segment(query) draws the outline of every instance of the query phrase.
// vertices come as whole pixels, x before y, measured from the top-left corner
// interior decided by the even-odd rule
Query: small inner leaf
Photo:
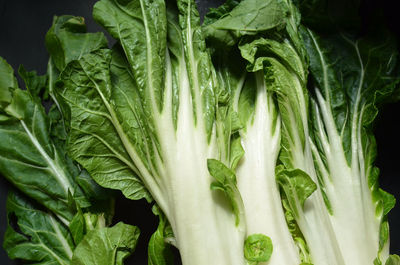
[[[247,260],[251,262],[256,262],[256,264],[259,262],[265,262],[269,260],[272,254],[273,250],[273,246],[272,241],[268,236],[261,234],[253,234],[249,236],[248,236],[244,243],[244,255],[246,259]]]
[[[233,213],[234,213],[236,218],[235,222],[238,226],[240,222],[240,217],[243,212],[243,203],[238,189],[236,185],[236,177],[235,173],[221,162],[217,160],[213,159],[208,159],[207,162],[208,170],[211,176],[214,177],[216,181],[212,182],[210,186],[211,190],[219,190],[223,191],[229,200],[231,204]]]

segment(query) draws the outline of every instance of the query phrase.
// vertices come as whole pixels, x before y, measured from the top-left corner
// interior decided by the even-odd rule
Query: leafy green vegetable
[[[208,15],[208,20],[204,21],[208,24],[204,28],[204,34],[212,41],[220,42],[224,45],[231,46],[235,44],[241,36],[248,35],[253,35],[278,27],[284,27],[287,13],[288,13],[287,5],[285,5],[283,1],[273,0],[248,0],[237,3],[234,1],[229,1],[221,8],[215,10]],[[215,17],[220,17],[216,21]]]
[[[153,205],[153,213],[159,216],[159,225],[157,229],[151,237],[149,242],[148,251],[148,259],[149,257],[148,265],[167,265],[174,264],[173,259],[173,255],[171,251],[171,247],[167,241],[169,236],[173,236],[168,231],[169,226],[166,218],[159,208]]]
[[[125,258],[132,254],[135,248],[139,234],[139,230],[135,227],[121,222],[110,228],[106,227],[95,229],[89,232],[75,250],[70,265],[122,265]]]
[[[85,54],[98,49],[107,47],[107,41],[103,33],[99,32],[95,33],[87,33],[83,17],[69,16],[65,15],[65,16],[54,17],[52,26],[47,33],[45,40],[46,47],[51,57],[51,63],[55,66],[58,71],[62,71],[70,61],[78,59]]]
[[[290,171],[282,169],[284,167],[277,167],[277,181],[281,186],[287,198],[289,204],[295,216],[295,218],[299,218],[303,210],[306,199],[317,189],[317,186],[305,172],[298,169]]]
[[[281,150],[279,159],[286,169],[290,171],[299,169],[311,177],[312,182],[317,182],[309,140],[308,117],[308,94],[306,86],[307,76],[307,63],[299,30],[298,13],[293,13],[286,25],[286,29],[282,33],[281,38],[260,38],[241,45],[242,54],[250,63],[248,69],[254,71],[263,69],[268,87],[276,94],[281,121]],[[303,211],[300,215],[293,215],[309,247],[311,258],[315,264],[321,264],[328,258],[332,264],[342,264],[341,257],[338,253],[336,240],[331,231],[328,217],[329,213],[325,207],[322,195],[314,192],[308,199],[305,207],[312,210]],[[296,12],[292,5],[291,12]],[[288,199],[292,194],[285,194]],[[312,209],[322,209],[320,212]],[[296,210],[292,208],[290,210],[295,212]]]
[[[240,221],[244,218],[244,208],[242,200],[238,189],[236,186],[236,177],[234,172],[219,161],[214,159],[208,159],[207,162],[208,170],[213,177],[217,180],[211,183],[211,190],[219,190],[223,191],[228,198],[232,206],[232,210],[236,217],[236,225],[239,225]]]
[[[326,265],[391,265],[400,263],[398,255],[389,256],[389,226],[386,215],[395,206],[395,198],[378,187],[379,170],[374,166],[376,146],[372,131],[381,104],[398,99],[400,78],[399,55],[392,37],[382,30],[363,36],[357,35],[361,21],[356,14],[359,1],[292,0],[231,0],[207,13],[202,26],[194,0],[100,0],[94,5],[93,18],[117,41],[110,49],[103,33],[87,33],[83,18],[71,16],[54,17],[53,24],[45,38],[50,57],[46,74],[42,76],[21,66],[18,72],[28,90],[20,90],[11,67],[0,57],[0,171],[19,191],[10,193],[8,201],[8,226],[4,246],[10,257],[37,264],[85,265],[106,264],[120,265],[134,251],[139,234],[138,228],[120,222],[111,228],[114,205],[113,193],[105,188],[120,190],[128,199],[154,201],[153,212],[159,219],[159,225],[148,243],[148,265],[173,265],[172,244],[179,250],[183,264],[206,265],[212,264],[225,265]],[[41,103],[45,99],[53,104],[47,112]]]
[[[125,248],[121,253],[116,254],[116,264],[121,264],[124,258],[132,253],[136,244],[138,233],[137,228],[129,225],[118,225],[112,228],[104,228],[110,224],[113,213],[113,201],[112,194],[96,184],[91,177],[67,156],[65,140],[68,129],[62,119],[58,102],[53,90],[55,76],[50,76],[56,69],[50,69],[46,76],[37,76],[35,72],[28,72],[21,66],[19,72],[27,87],[26,91],[19,89],[11,67],[0,57],[1,74],[5,77],[0,87],[1,107],[0,137],[4,140],[0,146],[0,172],[25,195],[12,192],[9,196],[7,207],[9,225],[5,236],[4,247],[11,258],[37,264],[70,264],[73,255],[79,262],[82,251],[97,252],[99,256],[104,258],[108,252],[114,251],[115,246]],[[86,34],[81,30],[79,38],[71,41],[71,37],[66,38],[63,43],[68,46],[64,55],[66,60],[79,57],[72,46],[81,48],[81,53],[87,52],[84,47],[88,45],[87,51],[97,48],[87,43],[94,35],[105,37],[101,34]],[[116,237],[120,229],[122,233],[136,231],[132,235],[124,234],[124,242],[113,242],[111,247],[107,245],[100,249],[85,245],[89,238],[102,237],[103,229],[111,229]],[[46,99],[49,94],[56,103],[47,115],[40,101]],[[65,16],[67,26],[72,20],[83,21],[78,18]],[[63,47],[53,45],[54,53]],[[72,33],[64,29],[60,35]],[[57,26],[71,29],[62,24]],[[56,33],[53,38],[59,37]],[[49,63],[49,69],[53,64]],[[55,24],[60,21],[56,19]]]
[[[376,144],[371,131],[371,125],[376,116],[379,105],[390,97],[400,81],[399,77],[398,54],[395,43],[388,37],[377,40],[369,37],[358,39],[344,33],[329,36],[319,37],[312,31],[308,30],[303,34],[310,59],[310,68],[314,78],[315,96],[313,103],[313,127],[315,143],[312,148],[321,181],[321,186],[331,209],[331,222],[343,256],[346,261],[355,264],[363,264],[372,263],[377,256],[382,262],[388,258],[388,250],[385,246],[388,236],[383,235],[381,231],[385,225],[387,212],[394,207],[395,198],[378,188],[378,178],[379,171],[373,164],[376,154]],[[364,249],[357,251],[357,247],[362,245]]]
[[[273,249],[272,242],[270,238],[262,234],[254,234],[248,237],[247,237],[245,241],[244,254],[246,258],[250,263],[251,264],[258,264],[258,262],[264,262],[269,260],[271,256]]]
[[[387,260],[385,264],[386,265],[396,265],[400,264],[400,257],[397,255],[390,255],[390,256]]]
[[[246,13],[249,9],[247,5],[256,6],[254,1],[244,1],[239,4],[229,1],[223,6],[207,15],[206,34],[211,43],[219,43],[214,55],[222,59],[214,60],[217,66],[217,74],[223,87],[229,87],[228,91],[232,109],[237,112],[240,122],[239,134],[244,151],[244,156],[237,166],[238,188],[243,199],[246,218],[247,235],[262,233],[267,235],[271,238],[274,245],[274,252],[270,260],[270,264],[300,264],[300,256],[285,220],[285,216],[278,185],[275,178],[275,168],[280,148],[280,118],[274,100],[274,93],[270,90],[273,84],[264,69],[263,58],[256,59],[260,54],[258,47],[262,50],[263,40],[252,42],[253,34],[265,35],[280,32],[287,23],[291,23],[292,15],[288,13],[292,7],[285,2],[277,1],[269,1],[268,5],[275,8],[258,9],[252,13]],[[261,27],[256,31],[247,31],[247,24],[241,23],[242,31],[232,30],[228,21],[241,21],[240,14],[244,14],[261,19],[269,27]],[[237,53],[233,48],[226,50],[226,44],[233,45],[235,40],[239,42],[241,54]],[[233,57],[242,57],[250,62],[247,69],[255,74],[246,74],[245,67],[247,63],[243,60],[233,59]],[[213,31],[213,25],[225,23],[223,28]],[[271,40],[271,44],[277,46],[279,42]],[[275,22],[266,21],[271,18],[275,18]],[[295,55],[288,58],[296,60]],[[232,143],[240,141],[233,138]],[[216,17],[222,19],[216,23]],[[244,36],[239,40],[238,41],[238,36]]]
[[[379,247],[383,260],[387,259],[387,248],[384,243],[387,239],[387,221],[384,217],[394,204],[394,198],[379,189],[376,182],[377,172],[372,166],[375,150],[373,138],[362,135],[376,115],[376,105],[390,97],[398,82],[397,54],[390,39],[373,44],[368,44],[364,41],[346,41],[360,47],[359,54],[365,53],[365,59],[359,59],[345,46],[333,38],[349,38],[343,33],[326,38],[325,47],[316,52],[310,50],[310,42],[305,33],[310,31],[299,25],[300,17],[294,5],[286,1],[288,15],[282,27],[267,31],[259,30],[256,36],[241,38],[239,44],[242,55],[249,63],[247,70],[252,72],[263,71],[255,82],[248,79],[242,89],[243,78],[233,76],[231,83],[239,88],[231,90],[231,97],[237,106],[243,125],[250,121],[241,131],[242,143],[245,151],[243,163],[238,167],[238,186],[244,200],[246,210],[253,206],[257,194],[267,194],[250,187],[260,187],[260,181],[255,185],[243,177],[253,170],[257,173],[261,166],[251,165],[252,157],[267,157],[273,160],[273,153],[265,153],[255,156],[262,142],[256,138],[256,134],[249,134],[257,121],[254,109],[258,106],[252,102],[258,102],[260,95],[253,87],[263,84],[270,95],[276,94],[282,126],[281,150],[279,159],[284,165],[277,170],[278,181],[282,187],[286,214],[296,220],[291,230],[300,250],[303,262],[309,262],[310,258],[304,253],[310,251],[311,259],[315,264],[323,264],[329,258],[331,264],[342,264],[346,262],[363,264],[372,263],[378,252],[378,248],[368,251],[368,255],[355,251],[365,241]],[[371,166],[360,163],[361,171],[368,171],[361,176],[362,182],[369,184],[376,207],[371,208],[372,203],[370,192],[364,189],[363,195],[350,187],[357,184],[346,185],[349,174],[339,170],[346,166],[331,158],[331,167],[338,173],[337,177],[326,168],[326,153],[318,154],[317,147],[322,146],[331,156],[339,157],[341,141],[332,141],[327,123],[319,121],[316,105],[308,93],[307,84],[308,67],[319,83],[327,82],[331,83],[329,88],[322,84],[318,87],[325,87],[334,102],[323,103],[333,110],[333,121],[328,123],[341,123],[337,130],[343,138],[343,148],[348,148],[350,139],[354,140],[346,130],[351,127],[352,107],[356,104],[357,87],[365,86],[366,91],[358,94],[374,103],[365,104],[359,119],[361,124],[355,123],[355,135],[360,135],[360,145],[353,144],[357,155],[367,152],[367,161]],[[238,4],[230,0],[222,7],[211,12],[205,27],[211,45],[217,40],[229,46],[237,42],[237,31],[230,29],[229,19],[240,6],[252,1],[244,1]],[[361,223],[374,222],[375,217],[356,212],[369,207],[374,210],[379,220],[374,229],[357,225]],[[265,131],[263,139],[272,150],[276,144],[268,135],[276,128],[272,126]],[[360,220],[353,223],[361,233],[354,238],[352,225],[347,222],[362,217],[368,219],[368,222]],[[354,210],[349,210],[345,201],[351,201],[357,204],[358,199],[367,202],[354,207]],[[262,125],[268,124],[266,117],[274,121],[272,111],[257,115],[265,119]],[[339,207],[332,202],[330,196],[342,202],[340,207],[343,211],[336,216],[335,208]],[[365,80],[357,84],[356,73],[365,70]],[[212,25],[217,24],[215,19],[226,24],[218,31],[212,31]],[[324,66],[319,65],[321,60],[315,58],[324,57],[332,53],[330,61],[323,62]],[[375,231],[375,238],[367,239],[365,231]],[[329,187],[333,177],[336,184],[341,186],[340,190]],[[263,107],[264,111],[274,108],[272,101],[268,107]],[[247,219],[250,224],[254,220],[247,213]],[[247,186],[250,193],[241,187],[242,183]],[[308,248],[301,239],[303,235],[306,239]],[[360,67],[358,61],[362,60],[366,65]],[[347,245],[352,241],[360,240],[357,244]],[[339,91],[339,87],[346,87],[344,93]],[[312,89],[311,96],[320,94]],[[333,75],[339,82],[331,82]],[[258,127],[255,133],[260,133],[262,127]],[[273,164],[264,168],[274,169]],[[252,135],[246,143],[247,134]],[[374,92],[377,88],[382,90],[378,93]],[[297,224],[302,232],[298,234]],[[242,174],[241,167],[247,168]],[[325,123],[317,128],[317,123]],[[378,35],[374,39],[383,39]],[[378,51],[372,56],[372,50]],[[252,141],[255,147],[250,149]],[[264,198],[264,202],[273,200]],[[297,180],[294,176],[302,177]],[[300,197],[294,199],[295,194]]]
[[[29,92],[31,94],[38,97],[42,98],[43,100],[47,100],[49,95],[48,96],[47,85],[47,77],[46,75],[40,76],[37,75],[36,71],[29,72],[25,70],[25,68],[21,65],[19,69],[18,68],[18,73],[24,81],[26,88]]]
[[[231,138],[216,140],[216,96],[217,86],[211,61],[202,34],[199,17],[193,1],[178,1],[176,6],[170,2],[166,8],[164,1],[129,1],[121,2],[104,0],[95,4],[94,17],[119,43],[111,50],[103,49],[84,55],[80,59],[70,62],[61,74],[61,82],[57,83],[57,92],[68,107],[66,112],[70,114],[69,154],[84,167],[99,184],[105,187],[121,190],[129,199],[154,199],[170,223],[184,263],[211,264],[244,264],[243,250],[244,231],[235,225],[235,217],[225,196],[210,189],[213,179],[208,173],[207,158],[223,159],[221,152]],[[196,242],[204,242],[205,249],[198,248]],[[230,244],[223,244],[228,239]]]
[[[74,244],[71,236],[68,230],[58,218],[52,214],[42,210],[36,205],[31,203],[26,197],[19,193],[14,192],[10,192],[7,201],[7,208],[9,224],[5,236],[3,246],[7,251],[10,258],[33,262],[38,262],[35,264],[46,264],[69,265],[73,254]]]
[[[0,123],[0,137],[7,140],[0,142],[1,157],[0,155],[0,170],[4,176],[25,193],[55,213],[67,226],[74,214],[74,209],[71,209],[69,199],[70,195],[81,207],[86,207],[90,206],[90,202],[86,199],[81,189],[74,180],[74,176],[79,174],[79,170],[64,154],[62,150],[62,146],[57,146],[50,137],[50,123],[45,111],[36,98],[27,91],[23,91],[16,87],[1,87],[0,90],[9,92],[9,98],[2,98],[3,105],[1,109],[2,114],[6,119]],[[2,64],[7,64],[4,60],[0,59]],[[12,69],[9,70],[12,76]]]

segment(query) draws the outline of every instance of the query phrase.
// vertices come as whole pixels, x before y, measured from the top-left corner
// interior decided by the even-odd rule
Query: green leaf
[[[118,92],[125,96],[123,89],[132,89],[132,86],[125,86],[115,87],[111,80],[110,72],[111,50],[100,50],[90,54],[84,55],[80,60],[71,62],[61,74],[62,83],[59,83],[58,91],[68,106],[71,114],[69,141],[69,154],[85,168],[98,183],[104,187],[122,190],[126,197],[133,199],[145,198],[150,200],[150,196],[136,175],[137,169],[133,164],[127,150],[132,149],[132,144],[122,128],[123,125],[128,125],[119,120],[113,106],[112,96],[119,96]],[[118,93],[112,93],[111,88],[116,89]],[[124,122],[133,121],[134,116]],[[120,75],[124,82],[126,76]],[[128,110],[131,105],[125,105]],[[119,86],[118,79],[115,84]],[[125,93],[132,93],[130,90]],[[136,99],[134,97],[127,98]]]
[[[170,245],[166,241],[167,237],[170,236],[167,232],[166,229],[168,226],[167,220],[165,216],[155,204],[153,207],[153,213],[159,216],[159,224],[157,230],[153,234],[150,239],[148,249],[148,265],[170,265],[174,264],[173,258],[173,254],[172,254]]]
[[[52,138],[56,142],[58,142],[60,146],[65,145],[67,138],[67,130],[65,126],[66,122],[63,118],[62,114],[57,106],[57,104],[53,104],[50,108],[48,115],[50,122],[50,134]]]
[[[299,218],[300,214],[303,210],[304,204],[307,198],[317,189],[317,185],[313,182],[309,175],[303,171],[299,169],[291,170],[284,170],[282,166],[277,167],[277,181],[283,190],[285,194],[289,204],[295,216],[295,218]]]
[[[288,168],[295,168],[300,167],[299,162],[303,163],[305,161],[295,161],[299,154],[298,152],[303,152],[306,144],[308,117],[308,97],[305,85],[306,79],[303,62],[291,45],[287,43],[279,43],[273,40],[259,39],[250,43],[244,44],[240,47],[243,55],[250,63],[247,70],[256,71],[263,69],[266,86],[277,94],[277,98],[281,120],[283,124],[282,129],[282,138],[281,142],[282,148],[280,159]],[[275,52],[279,59],[265,55]]]
[[[219,245],[219,239],[230,235],[238,240],[222,248],[241,249],[243,232],[233,225],[234,214],[226,214],[230,201],[221,194],[215,194],[209,189],[212,179],[207,171],[206,158],[219,158],[220,152],[215,130],[217,85],[214,71],[200,25],[200,20],[194,1],[181,0],[176,3],[168,1],[168,6],[161,0],[120,1],[102,0],[97,3],[94,9],[94,17],[118,41],[112,50],[102,49],[83,55],[79,60],[71,61],[62,73],[56,90],[68,106],[66,113],[70,113],[69,154],[81,164],[101,186],[120,190],[130,199],[153,198],[180,234],[184,235],[176,245],[186,246],[181,251],[182,260],[214,260],[215,254],[221,249],[211,245]],[[188,222],[221,233],[205,250],[198,249],[192,242],[202,241],[208,235],[199,230],[189,232]],[[207,214],[197,209],[199,201],[206,211],[230,222],[226,229],[220,230],[215,218],[206,218]],[[242,260],[239,251],[231,251],[237,260]],[[191,213],[182,214],[181,209],[190,209]],[[209,254],[204,256],[204,250]],[[198,192],[192,193],[195,188]]]
[[[88,233],[76,248],[73,254],[71,265],[122,265],[124,260],[134,252],[140,232],[137,227],[125,224],[121,222],[110,228],[107,227],[95,229],[89,232]]]
[[[314,159],[311,150],[309,124],[309,96],[307,88],[308,72],[308,62],[304,45],[300,31],[300,15],[292,1],[283,1],[288,10],[284,28],[272,30],[256,37],[247,37],[240,40],[239,45],[242,55],[248,62],[247,71],[263,71],[265,83],[268,92],[275,94],[275,99],[278,105],[281,123],[281,147],[279,160],[288,171],[302,171],[306,175],[292,183],[290,178],[285,180],[286,184],[290,184],[284,192],[289,194],[288,203],[294,216],[309,247],[310,255],[315,263],[322,263],[328,258],[332,264],[343,264],[343,259],[339,251],[334,234],[330,232],[332,228],[329,219],[329,213],[323,201],[323,195],[318,191],[311,196],[307,202],[309,211],[303,211],[301,199],[306,198],[317,188],[318,180],[314,166]],[[299,187],[304,186],[304,194],[293,195],[297,183]],[[244,104],[251,105],[251,96],[250,92]]]
[[[237,105],[238,95],[240,93],[246,74],[245,68],[239,53],[236,50],[230,49],[224,50],[215,50],[212,55],[214,65],[216,74],[216,79],[218,83],[216,94],[217,103],[216,114],[216,118],[217,138],[222,148],[221,156],[221,160],[229,164],[230,168],[234,170],[243,156],[244,152],[240,139],[239,130],[243,128],[243,123],[241,119],[241,111],[238,111]]]
[[[389,36],[367,36],[362,39],[356,39],[352,36],[345,33],[339,34],[332,34],[321,38],[311,30],[303,31],[303,35],[310,60],[310,67],[317,89],[328,103],[328,111],[332,113],[337,132],[343,136],[343,148],[346,154],[346,158],[350,164],[352,144],[349,139],[356,132],[352,131],[351,126],[360,119],[362,126],[368,127],[375,118],[378,111],[377,107],[391,97],[400,81],[398,74],[400,70],[398,66],[398,53],[393,39]],[[375,158],[375,143],[361,127],[364,136],[359,140],[370,146],[363,146],[363,152],[368,152],[365,157]]]
[[[213,159],[208,159],[207,161],[208,169],[211,175],[215,178],[218,183],[226,184],[230,185],[231,184],[235,185],[236,183],[236,177],[234,171],[233,171],[227,167],[221,162],[217,160]]]
[[[248,0],[246,1],[241,1],[239,4],[233,3],[226,4],[223,9],[215,10],[212,14],[215,18],[216,12],[220,18],[210,23],[212,20],[206,20],[207,24],[204,28],[205,36],[211,41],[230,46],[234,45],[240,37],[247,35],[254,35],[258,33],[276,28],[283,28],[286,23],[287,14],[289,10],[284,2],[279,0]],[[224,12],[224,14],[219,14],[215,11]]]
[[[245,152],[242,146],[241,141],[241,139],[238,135],[232,139],[230,149],[230,168],[233,170],[235,170],[243,156],[244,156]]]
[[[157,106],[159,111],[162,109],[162,102],[164,87],[164,75],[166,40],[166,13],[164,0],[145,0],[137,1],[129,0],[125,1],[107,0],[103,0],[96,3],[94,7],[93,14],[94,19],[108,31],[110,35],[119,41],[125,53],[129,63],[129,67],[133,75],[142,97],[145,110],[147,117],[152,118],[151,112],[146,109],[152,109],[151,97],[155,97],[154,101]]]
[[[0,76],[2,76],[0,83],[0,90],[2,91],[6,91],[10,88],[16,88],[18,87],[18,83],[14,75],[14,72],[12,68],[6,61],[6,60],[1,57],[0,58]],[[11,95],[9,95],[9,99],[11,99]],[[2,96],[2,101],[4,101],[3,97]]]
[[[11,259],[18,259],[37,264],[69,265],[74,246],[71,235],[63,223],[50,213],[40,210],[39,206],[31,203],[23,195],[14,192],[10,192],[7,201],[7,207],[8,225],[4,240],[3,246]]]
[[[48,98],[48,92],[47,79],[47,75],[38,76],[36,72],[36,71],[27,72],[23,66],[24,65],[21,65],[18,70],[18,72],[21,77],[24,81],[26,87],[29,92],[32,96],[36,96],[42,99],[43,100],[47,100]]]
[[[0,82],[0,107],[2,118],[0,119],[4,119],[7,117],[3,117],[4,109],[11,102],[12,98],[12,89],[14,89],[18,87],[18,83],[14,75],[14,71],[10,65],[1,57],[0,58],[0,77],[1,75]]]
[[[77,175],[76,180],[88,199],[91,201],[96,202],[108,200],[111,200],[112,196],[112,192],[98,185],[92,178],[86,170],[82,170],[78,176]]]
[[[242,57],[249,62],[247,69],[252,72],[255,72],[261,70],[266,66],[265,61],[270,61],[274,58],[287,69],[288,75],[287,77],[297,78],[303,86],[306,82],[306,77],[307,73],[305,69],[305,64],[302,58],[294,48],[292,43],[278,41],[271,39],[260,38],[250,42],[244,42],[239,46],[240,48]],[[278,75],[270,75],[268,80],[275,78],[282,78]],[[285,87],[278,86],[277,89],[285,90]]]
[[[83,55],[102,48],[107,48],[107,40],[102,32],[92,33],[87,33],[83,17],[79,17],[66,15],[61,17],[54,16],[52,26],[46,34],[45,43],[50,56],[47,69],[48,83],[48,91],[55,105],[52,112],[56,112],[58,111],[62,113],[62,121],[58,123],[58,130],[56,135],[65,135],[67,130],[66,125],[69,120],[68,106],[64,106],[64,102],[54,93],[55,85],[60,73],[70,61],[81,58]]]
[[[373,32],[360,38],[346,32],[327,34],[320,36],[310,30],[304,30],[302,34],[310,61],[310,66],[314,98],[312,106],[312,137],[315,143],[313,147],[313,153],[318,169],[317,173],[325,195],[330,204],[335,221],[334,229],[345,260],[358,260],[362,263],[371,262],[378,256],[375,262],[381,262],[380,258],[388,255],[388,249],[386,245],[388,238],[388,225],[385,217],[395,203],[393,196],[379,189],[378,179],[379,171],[374,165],[376,154],[376,144],[372,131],[373,124],[381,105],[389,101],[398,93],[400,80],[399,76],[400,72],[399,57],[394,38],[383,30],[378,34]],[[359,253],[351,250],[362,244],[364,245],[367,253]],[[357,236],[347,237],[350,233]]]
[[[233,171],[227,167],[221,162],[217,160],[213,159],[208,159],[207,162],[208,170],[211,176],[215,178],[216,181],[211,183],[211,189],[215,190],[219,190],[223,191],[228,198],[231,204],[233,212],[236,218],[236,225],[240,225],[239,224],[243,218],[244,213],[243,212],[243,203],[241,198],[240,193],[236,185],[236,177],[234,171]]]
[[[380,225],[379,230],[379,252],[383,249],[388,242],[389,236],[389,225],[387,220],[383,220]]]
[[[58,217],[63,219],[67,223],[72,219],[75,209],[71,209],[68,202],[68,193],[71,193],[74,199],[83,207],[89,206],[89,203],[84,196],[81,190],[74,180],[74,176],[78,174],[78,170],[66,156],[64,151],[52,141],[49,130],[49,120],[42,105],[26,91],[15,89],[12,93],[12,99],[9,105],[1,110],[8,115],[9,121],[0,123],[0,138],[5,140],[0,142],[0,172],[11,182],[26,194],[55,213]]]
[[[102,32],[92,33],[86,33],[86,27],[83,17],[64,15],[66,16],[54,16],[52,26],[47,33],[45,40],[46,47],[51,57],[51,59],[58,71],[62,71],[68,63],[81,57],[86,54],[101,48],[107,48],[107,40]]]
[[[300,255],[300,260],[305,262],[299,265],[305,265],[312,264],[311,261],[311,257],[308,246],[302,233],[298,223],[296,221],[296,217],[293,211],[285,193],[282,193],[281,196],[282,203],[284,210],[286,222],[290,232],[295,242],[295,244]]]
[[[109,214],[107,207],[108,205],[101,201],[89,209],[90,211],[94,208],[98,208],[102,207],[103,212],[97,211],[89,212],[83,212],[80,208],[72,220],[69,225],[69,230],[74,240],[75,246],[79,244],[88,232],[97,229],[102,228],[106,226],[106,221],[111,222],[112,215],[105,215],[111,220],[105,220],[103,211],[104,213]],[[87,211],[88,209],[84,209]]]
[[[227,0],[225,3],[216,8],[210,8],[207,14],[205,15],[203,23],[203,26],[206,26],[212,23],[217,21],[218,19],[222,18],[230,12],[234,8],[240,3],[240,1],[234,0]]]
[[[382,215],[385,216],[389,213],[389,211],[395,207],[396,201],[395,197],[391,194],[388,193],[381,189],[379,189],[380,194],[380,198],[382,205],[383,211]]]
[[[210,142],[215,121],[216,91],[216,85],[211,59],[205,44],[204,34],[200,25],[200,17],[196,8],[195,2],[192,0],[179,0],[177,4],[179,12],[179,23],[181,30],[181,36],[183,44],[186,68],[188,73],[189,83],[191,87],[191,94],[193,101],[193,107],[195,122],[196,126],[198,124],[204,123],[204,129],[208,136],[207,140]]]
[[[225,37],[234,44],[238,40],[241,54],[237,54],[235,47],[216,46],[214,36],[207,36],[213,48],[213,59],[220,82],[220,88],[226,88],[227,105],[231,104],[239,119],[241,125],[238,132],[239,138],[234,134],[230,140],[246,151],[237,168],[238,188],[243,199],[247,232],[268,234],[274,241],[277,252],[272,256],[271,263],[294,264],[300,263],[298,250],[286,224],[280,198],[279,189],[275,179],[275,168],[276,160],[280,151],[280,118],[275,105],[274,88],[291,89],[298,87],[298,79],[303,78],[304,83],[303,63],[290,42],[282,31],[287,23],[291,23],[289,16],[281,16],[282,24],[272,28],[251,32],[225,31],[226,35],[222,35],[222,43]],[[264,62],[268,59],[278,59],[284,66],[289,68],[287,75],[280,76],[264,75]],[[230,17],[234,12],[225,15],[217,12],[228,13],[224,8],[232,8],[227,4],[220,10],[215,10],[214,15],[221,19],[221,23],[225,23],[225,16],[233,20],[240,21],[240,15]],[[270,19],[264,11],[272,12],[277,10],[256,10],[255,16],[260,15],[261,19]],[[274,83],[273,78],[284,80],[289,77],[290,79],[283,88],[278,82]],[[280,8],[288,10],[285,1],[276,1]],[[243,36],[238,39],[233,34],[241,34],[245,35],[260,34],[255,36]],[[217,183],[213,187],[223,190],[224,186]],[[253,3],[257,1],[241,1],[244,7],[246,2]],[[243,14],[255,6],[247,7]],[[270,35],[271,39],[258,37]],[[265,1],[260,4],[272,3],[273,1]],[[255,72],[245,74],[247,71]],[[280,254],[282,250],[286,254]]]
[[[244,255],[247,260],[252,264],[256,265],[260,262],[265,262],[269,260],[272,254],[273,250],[273,245],[271,240],[268,236],[261,234],[253,234],[249,236],[245,239],[244,246]]]
[[[86,233],[85,224],[85,220],[83,212],[79,209],[78,211],[71,221],[69,225],[69,229],[72,235],[75,245],[77,245],[81,242],[83,238]]]
[[[55,105],[53,108],[53,112],[62,111],[62,120],[58,125],[58,134],[65,135],[68,128],[65,126],[69,119],[69,114],[66,109],[67,108],[54,92],[56,82],[61,72],[70,61],[81,58],[83,55],[102,48],[107,48],[107,40],[102,32],[92,33],[87,33],[83,17],[66,15],[62,16],[54,16],[52,26],[47,33],[45,40],[46,47],[50,55],[47,71],[48,81],[48,91]]]
[[[390,255],[388,259],[386,261],[385,265],[399,265],[400,263],[400,257],[397,255]]]

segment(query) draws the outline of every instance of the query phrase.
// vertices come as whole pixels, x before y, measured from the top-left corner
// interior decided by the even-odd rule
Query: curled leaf
[[[246,259],[251,262],[256,264],[259,262],[265,262],[269,260],[272,254],[273,250],[273,246],[272,241],[268,236],[261,234],[252,234],[246,238],[244,245],[244,254]]]

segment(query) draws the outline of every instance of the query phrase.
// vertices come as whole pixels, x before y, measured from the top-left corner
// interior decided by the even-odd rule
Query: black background
[[[15,70],[22,63],[27,70],[37,70],[39,74],[45,74],[48,58],[44,43],[44,37],[52,22],[53,15],[59,15],[70,14],[85,17],[88,31],[98,31],[103,30],[91,19],[91,10],[96,0],[0,0],[0,55],[8,61]],[[382,188],[400,199],[400,154],[400,137],[399,128],[400,103],[388,105],[380,112],[376,126],[376,135],[378,146],[377,164],[381,171],[380,183]],[[126,265],[135,264],[146,264],[146,244],[151,234],[157,227],[157,218],[153,216],[149,205],[144,201],[132,202],[120,196],[116,203],[116,215],[114,219],[138,226],[141,230],[141,237],[135,253],[125,263]],[[395,23],[398,19],[398,9],[395,0],[379,1],[368,0],[363,2],[361,12],[366,32],[370,26],[371,17],[381,8],[384,12],[384,18],[388,28],[400,37],[400,23]],[[389,215],[389,220],[391,227],[391,253],[400,255],[400,207],[398,204]],[[2,241],[6,226],[6,216],[5,205],[7,193],[10,186],[4,179],[0,177],[0,243]],[[209,7],[216,6],[224,1],[221,0],[197,0],[200,12],[203,15]],[[14,265],[19,263],[10,260],[4,250],[0,247],[0,265]]]

